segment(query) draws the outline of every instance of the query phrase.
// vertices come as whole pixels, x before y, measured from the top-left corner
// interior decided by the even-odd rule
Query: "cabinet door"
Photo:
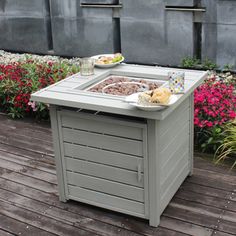
[[[147,160],[146,139],[146,123],[137,123],[136,121],[122,120],[105,116],[86,114],[79,114],[63,111],[60,116],[60,128],[64,168],[64,174],[66,193],[68,199],[73,199],[113,210],[122,212],[144,218],[148,218],[148,200],[146,187],[148,187],[144,171]]]

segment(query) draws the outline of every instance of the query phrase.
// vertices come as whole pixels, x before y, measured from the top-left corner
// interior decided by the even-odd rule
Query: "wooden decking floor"
[[[195,157],[194,175],[187,178],[162,215],[160,226],[155,228],[149,226],[148,221],[72,201],[65,203],[59,202],[58,197],[51,133],[49,125],[41,125],[26,121],[15,121],[8,119],[5,115],[0,115],[0,236],[13,235],[40,236],[50,236],[54,235],[69,236],[111,235],[130,236],[155,235],[162,236],[182,236],[186,235],[203,236],[225,236],[236,235],[236,173],[210,163],[198,157]]]

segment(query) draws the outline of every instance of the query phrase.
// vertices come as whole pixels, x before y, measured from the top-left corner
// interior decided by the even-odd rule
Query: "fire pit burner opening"
[[[106,94],[121,96],[126,96],[139,92],[144,89],[147,90],[152,90],[158,88],[164,84],[166,82],[162,81],[157,81],[149,79],[138,78],[132,77],[122,76],[118,76],[112,75],[86,89],[87,91]]]

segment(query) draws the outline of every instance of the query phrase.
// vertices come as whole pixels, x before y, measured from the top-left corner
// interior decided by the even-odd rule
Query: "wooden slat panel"
[[[189,151],[189,149],[188,145],[185,145],[188,143],[188,139],[182,140],[181,138],[181,143],[179,145],[172,154],[172,155],[168,157],[165,161],[166,162],[162,165],[161,172],[161,178],[163,182],[170,174],[169,172],[172,168],[183,156],[185,154]],[[186,160],[187,162],[189,161],[187,160]]]
[[[169,141],[165,148],[163,150],[162,146],[161,149],[162,149],[160,153],[161,157],[161,166],[165,165],[169,158],[174,155],[180,144],[181,144],[187,140],[186,145],[188,148],[189,130],[189,125],[188,123],[183,126],[184,127],[179,128],[179,131],[175,134],[172,137]]]
[[[136,213],[136,215],[140,217],[144,217],[144,204],[139,202],[132,201],[127,199],[120,198],[115,196],[108,195],[100,192],[96,192],[91,190],[77,187],[69,185],[69,191],[71,200],[72,199],[78,200],[91,204],[106,208],[113,210],[115,210],[129,214],[132,212],[132,213]]]
[[[139,162],[144,163],[143,162],[142,158],[124,154],[113,152],[108,151],[94,148],[77,145],[72,144],[68,143],[64,143],[64,150],[65,156],[82,159],[83,160],[92,161],[97,163],[101,163],[118,167],[130,170],[137,170],[137,166]],[[141,170],[143,173],[143,164],[141,166]]]
[[[75,116],[68,116],[62,115],[61,119],[62,121],[62,126],[65,127],[70,127],[81,130],[102,133],[106,134],[134,139],[142,140],[142,129],[140,128],[130,126],[133,124],[130,122],[126,122],[126,125],[119,125],[117,121],[116,122],[113,120],[108,118],[104,118],[107,122],[101,121],[101,117],[98,116],[96,120],[90,120],[89,117],[85,118],[84,119],[79,117],[79,118]]]
[[[169,175],[165,179],[161,180],[161,189],[162,197],[165,193],[166,195],[166,192],[174,183],[177,176],[181,175],[181,174],[185,168],[187,165],[188,167],[188,152],[184,154],[183,154],[182,158],[178,160],[174,166],[171,168],[170,166]]]
[[[170,185],[169,188],[166,189],[165,194],[164,191],[162,196],[161,203],[161,212],[163,212],[166,207],[169,203],[172,198],[177,191],[179,187],[184,180],[188,174],[189,172],[189,168],[188,164],[186,164],[179,173],[174,179]]]
[[[142,156],[143,155],[143,151],[142,142],[140,141],[132,140],[121,138],[110,136],[100,134],[92,133],[65,128],[63,128],[63,135],[64,141],[93,147],[102,148],[108,150],[120,152],[132,155]]]
[[[138,178],[138,174],[136,170],[136,172],[122,169],[104,165],[81,160],[77,160],[72,158],[65,158],[66,168],[67,170],[93,176],[96,177],[114,181],[123,183],[135,186],[142,187],[142,189],[144,185],[143,178],[143,173],[141,176],[141,180],[139,183]]]
[[[160,141],[160,146],[164,148],[168,145],[168,143],[176,133],[178,133],[180,128],[185,126],[188,122],[189,125],[190,114],[189,109],[185,109],[182,113],[178,118],[178,120],[176,116],[174,116],[174,118],[170,122],[168,127],[166,131],[161,134]]]
[[[141,202],[144,202],[144,190],[140,188],[123,184],[115,182],[97,178],[71,172],[67,172],[68,184],[69,184],[84,188],[105,193],[112,195],[121,197]]]
[[[182,102],[182,104],[173,111],[174,113],[174,115],[172,114],[168,116],[163,120],[162,121],[162,126],[160,127],[160,131],[161,135],[165,134],[165,132],[166,132],[171,128],[170,125],[170,124],[174,124],[175,118],[180,117],[181,117],[182,113],[184,113],[189,107],[189,99],[187,98],[188,99],[184,99],[186,100]]]

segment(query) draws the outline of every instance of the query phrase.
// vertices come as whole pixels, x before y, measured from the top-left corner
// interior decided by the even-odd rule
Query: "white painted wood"
[[[71,199],[86,203],[97,206],[116,211],[136,216],[143,218],[147,218],[147,216],[145,216],[144,209],[144,204],[139,202],[134,201],[118,197],[87,189],[69,185],[68,188],[69,188],[70,198]]]
[[[174,178],[171,184],[162,196],[161,202],[160,205],[160,214],[162,214],[162,213],[169,203],[172,198],[179,188],[187,176],[189,172],[189,168],[188,163],[185,163],[185,164],[178,172],[176,176],[174,176]]]
[[[174,151],[161,166],[161,180],[163,183],[170,174],[170,171],[173,166],[177,163],[179,159],[181,159],[186,152],[189,152],[189,148],[188,141],[189,143],[188,136],[186,139],[182,139],[181,142],[179,142],[175,150]],[[188,163],[188,160],[187,161]]]
[[[168,127],[166,132],[163,133],[165,134],[161,134],[160,141],[160,145],[162,150],[166,148],[169,144],[169,143],[173,138],[173,136],[177,135],[180,129],[187,125],[188,123],[189,125],[189,109],[185,109],[179,116],[174,117],[174,121],[170,123],[169,122],[169,127]],[[163,164],[163,162],[165,160],[161,160]]]
[[[130,155],[123,154],[95,148],[77,145],[72,144],[68,143],[64,143],[64,151],[66,156],[89,161],[96,163],[101,163],[103,164],[121,168],[135,171],[137,167],[140,162],[142,163],[143,162],[143,158]],[[141,170],[143,173],[143,163],[141,166]]]
[[[183,126],[185,127],[180,127],[180,130],[175,134],[173,134],[173,136],[171,140],[169,141],[167,146],[166,146],[163,150],[161,146],[160,150],[161,160],[163,160],[163,165],[161,162],[161,167],[162,165],[163,167],[168,160],[176,151],[177,148],[178,150],[179,145],[183,143],[183,142],[187,142],[185,144],[188,148],[189,150],[189,139],[188,141],[189,135],[189,125],[188,123]]]
[[[86,78],[87,80],[83,77],[79,80],[80,77],[77,77],[78,82],[71,77],[59,82],[56,84],[33,94],[32,95],[32,100],[51,104],[60,105],[71,107],[87,109],[96,110],[118,114],[155,119],[163,119],[166,117],[180,105],[207,76],[207,72],[199,71],[180,70],[185,72],[186,80],[188,83],[188,89],[185,94],[179,96],[177,102],[168,108],[158,112],[150,112],[140,111],[126,103],[122,100],[114,99],[110,96],[98,97],[95,95],[90,94],[89,97],[81,91],[81,95],[78,89],[72,89],[69,92],[66,86],[64,91],[52,91],[58,85],[65,81],[67,82],[72,81],[75,83],[75,87],[78,86],[84,87],[85,84],[89,84],[92,80],[96,81],[99,77],[99,79],[113,73],[123,74],[127,74],[135,76],[153,77],[155,74],[155,78],[166,78],[168,71],[173,70],[179,71],[176,69],[155,67],[139,66],[125,65],[121,65],[114,69],[104,70],[95,70],[95,75]]]
[[[193,165],[194,149],[194,93],[192,93],[189,98],[190,102],[190,119],[189,126],[190,124],[189,137],[189,168],[189,175],[191,176],[193,173]]]
[[[115,196],[132,200],[144,203],[144,190],[141,188],[128,185],[119,183],[112,181],[94,177],[86,175],[67,171],[68,184],[89,189],[100,192]]]
[[[52,131],[53,141],[54,150],[56,167],[56,171],[58,182],[59,197],[60,201],[66,202],[65,185],[64,176],[64,172],[62,162],[63,158],[61,154],[60,141],[58,137],[59,137],[58,126],[58,120],[57,111],[55,106],[50,106],[50,111],[51,127]]]
[[[128,139],[117,137],[100,134],[77,130],[67,128],[63,128],[62,130],[63,134],[63,139],[66,143],[67,142],[93,147],[100,148],[107,150],[133,155],[142,156],[143,151],[142,142],[140,141]]]
[[[141,167],[141,172],[144,172],[144,200],[145,212],[145,216],[149,216],[149,171],[148,154],[148,130],[146,125],[145,128],[143,130],[143,162],[139,161],[139,163]]]
[[[83,117],[78,116],[79,114],[68,116],[67,114],[66,116],[62,115],[62,126],[65,127],[70,127],[76,129],[87,131],[96,132],[121,137],[132,139],[142,140],[142,129],[140,128],[132,127],[132,123],[134,124],[134,122],[124,122],[126,126],[122,125],[124,124],[120,125],[117,121],[117,119],[108,119],[105,117],[104,119],[98,115],[96,116],[94,115]],[[91,119],[88,118],[91,117]]]
[[[71,158],[65,158],[66,166],[67,170],[71,171],[72,172],[84,174],[89,175],[91,176],[105,179],[130,185],[139,187],[144,188],[144,178],[142,173],[140,171],[140,178],[139,180],[138,171],[138,165],[137,164],[136,171],[131,171],[101,164],[99,164],[82,160],[75,159]],[[140,167],[141,169],[141,164]]]
[[[187,111],[185,110],[189,109],[189,100],[187,99],[185,99],[181,105],[174,111],[173,116],[171,115],[168,116],[164,119],[160,128],[160,134],[162,139],[163,135],[176,126],[175,123],[176,122],[180,119],[184,119],[183,114],[184,113],[185,115]]]
[[[178,174],[182,168],[182,167],[186,165],[188,166],[188,162],[189,154],[188,149],[185,153],[181,154],[174,165],[169,168],[169,170],[164,179],[161,179],[161,185],[160,183],[161,191],[161,198],[162,200],[162,195],[165,194],[166,191],[173,182],[173,181]]]
[[[149,222],[150,226],[152,226],[156,227],[159,225],[160,221],[160,198],[161,194],[160,189],[160,170],[159,139],[159,125],[158,121],[154,120],[148,120],[148,166],[149,188]]]

